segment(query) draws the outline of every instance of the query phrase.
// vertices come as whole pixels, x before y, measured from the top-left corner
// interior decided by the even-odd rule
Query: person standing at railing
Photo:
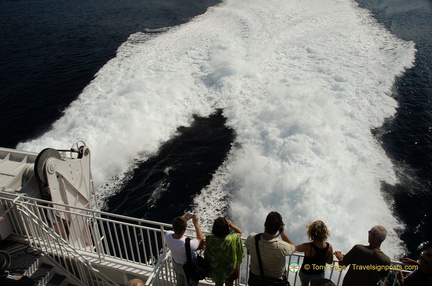
[[[307,235],[311,242],[301,244],[296,246],[296,251],[304,252],[305,256],[299,274],[302,286],[306,286],[310,284],[313,286],[317,286],[321,278],[324,278],[326,267],[326,263],[332,264],[333,260],[333,251],[332,246],[328,243],[326,241],[330,234],[330,233],[324,222],[319,220],[311,223],[307,226]]]
[[[288,285],[286,265],[285,257],[293,254],[295,250],[295,245],[285,232],[285,225],[281,215],[277,212],[270,212],[266,218],[264,226],[264,233],[259,234],[253,233],[249,235],[245,242],[245,245],[250,255],[250,272],[248,285],[253,286],[262,286],[264,281],[272,280],[279,285]],[[282,240],[277,237],[278,230]],[[263,271],[260,270],[260,259]],[[257,250],[257,242],[258,243],[259,257]],[[260,274],[263,272],[264,277]]]
[[[402,259],[402,262],[409,264],[417,265],[418,269],[414,271],[408,276],[404,277],[401,271],[398,272],[397,277],[399,282],[401,286],[432,286],[432,248],[428,249],[421,254],[419,262],[409,258]]]
[[[194,286],[198,285],[198,281],[187,281],[186,275],[183,269],[183,264],[187,263],[187,258],[185,248],[186,238],[185,234],[187,226],[187,221],[191,218],[195,228],[196,234],[196,238],[190,239],[190,247],[192,260],[196,260],[196,256],[195,251],[199,248],[200,244],[204,239],[199,223],[199,218],[197,214],[192,215],[188,213],[183,217],[176,217],[173,221],[172,226],[174,231],[169,231],[165,233],[165,241],[168,247],[171,251],[171,254],[173,262],[173,269],[175,273],[177,283],[176,286],[184,286],[189,285]]]
[[[207,235],[205,239],[206,243],[204,254],[205,259],[207,260],[210,268],[210,276],[215,283],[216,286],[221,286],[225,283],[228,286],[232,286],[235,279],[239,278],[239,268],[244,256],[244,252],[241,239],[242,231],[239,227],[235,226],[231,221],[219,216],[214,222],[212,229],[212,234]],[[230,233],[232,229],[234,233]]]
[[[388,276],[389,270],[385,270],[391,263],[390,258],[382,252],[380,248],[387,235],[386,229],[382,226],[374,226],[368,233],[368,240],[369,244],[368,246],[360,245],[355,245],[348,253],[344,255],[339,251],[335,251],[335,256],[339,261],[339,265],[350,266],[343,282],[343,286],[375,286],[377,282]]]

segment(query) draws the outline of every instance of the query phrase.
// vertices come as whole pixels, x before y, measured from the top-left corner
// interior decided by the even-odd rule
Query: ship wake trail
[[[370,14],[350,1],[283,1],[235,0],[212,8],[205,14],[184,25],[176,27],[145,41],[136,41],[123,45],[115,58],[102,68],[95,79],[54,125],[52,130],[37,140],[22,144],[21,148],[55,147],[78,137],[86,141],[94,151],[94,176],[99,186],[126,170],[137,157],[152,157],[163,143],[174,137],[179,126],[190,126],[194,115],[206,117],[220,108],[227,119],[226,125],[235,132],[235,145],[207,187],[194,198],[193,204],[209,221],[224,211],[224,206],[212,202],[224,197],[231,217],[246,233],[261,230],[264,218],[268,211],[275,210],[283,214],[291,237],[298,242],[304,240],[305,227],[311,220],[320,219],[326,222],[332,232],[331,242],[346,251],[361,239],[372,224],[383,224],[391,231],[385,251],[394,256],[401,252],[400,241],[395,232],[399,224],[380,191],[382,181],[392,184],[396,182],[392,164],[370,131],[395,113],[396,102],[391,96],[391,89],[397,76],[413,64],[415,51],[413,43],[399,40],[374,21]]]

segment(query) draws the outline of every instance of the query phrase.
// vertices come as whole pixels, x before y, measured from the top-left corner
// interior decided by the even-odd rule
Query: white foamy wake
[[[117,57],[103,67],[92,82],[54,125],[52,130],[36,140],[21,144],[19,148],[38,151],[45,147],[64,148],[77,139],[83,139],[93,150],[93,175],[98,187],[126,170],[137,157],[155,153],[160,145],[174,135],[177,127],[189,124],[193,114],[207,116],[216,108],[223,108],[229,126],[235,130],[239,147],[231,152],[227,161],[218,171],[211,184],[194,200],[196,210],[209,221],[217,216],[229,200],[232,219],[247,232],[262,230],[265,216],[271,210],[279,211],[284,217],[288,232],[297,243],[305,241],[305,227],[308,222],[318,219],[325,221],[332,232],[330,241],[336,249],[346,251],[356,243],[366,243],[368,229],[375,224],[385,225],[391,233],[383,248],[393,257],[401,251],[400,242],[393,229],[401,227],[380,192],[380,181],[394,183],[396,179],[391,164],[370,131],[395,113],[396,103],[390,96],[395,77],[412,64],[415,52],[413,43],[401,41],[388,33],[352,1],[332,0],[268,0],[231,0],[186,24],[144,42],[144,35],[136,34],[119,49]]]

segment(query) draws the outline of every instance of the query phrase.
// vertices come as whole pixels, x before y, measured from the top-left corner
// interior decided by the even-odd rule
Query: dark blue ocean
[[[53,123],[57,121],[110,60],[116,57],[119,47],[135,33],[147,34],[149,39],[165,33],[167,27],[174,27],[187,23],[194,17],[205,13],[208,8],[220,4],[217,0],[196,1],[192,0],[145,1],[135,0],[74,0],[30,0],[10,1],[0,0],[0,135],[0,146],[14,148],[20,143],[39,137],[51,130]],[[358,0],[360,6],[372,11],[373,16],[394,35],[401,39],[414,42],[417,51],[414,66],[397,79],[391,94],[398,102],[397,112],[394,117],[386,119],[382,126],[370,130],[394,165],[399,180],[397,184],[381,183],[381,193],[396,218],[405,224],[404,229],[398,231],[398,235],[405,244],[407,253],[415,257],[430,242],[432,235],[432,173],[432,1],[420,0],[414,2]],[[236,131],[226,125],[227,120],[221,108],[216,108],[210,116],[194,116],[189,127],[179,126],[177,135],[164,143],[155,154],[144,160],[137,159],[136,167],[123,178],[118,191],[107,198],[105,208],[111,212],[169,223],[172,218],[191,206],[194,196],[209,184],[215,172],[223,163],[232,149],[236,147]],[[230,198],[225,196],[220,199],[227,202],[219,212],[228,214]],[[154,191],[160,189],[165,190],[156,196]],[[114,158],[118,154],[114,152],[106,155]],[[121,104],[113,100],[112,105]]]

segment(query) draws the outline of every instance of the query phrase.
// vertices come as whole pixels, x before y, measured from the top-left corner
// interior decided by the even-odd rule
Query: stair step
[[[40,254],[30,253],[25,252],[23,251],[24,252],[10,254],[11,258],[11,266],[9,267],[9,271],[14,274],[23,275],[26,271],[30,269],[41,256]]]
[[[31,276],[32,279],[37,283],[45,279],[45,282],[48,280],[50,272],[52,271],[53,267],[53,266],[43,263],[38,268]],[[44,283],[43,283],[44,286],[46,284]]]
[[[66,276],[55,273],[55,268],[49,264],[43,263],[39,260],[42,255],[41,255],[26,244],[12,240],[4,240],[0,242],[0,250],[8,252],[11,257],[11,264],[8,269],[11,275],[16,275],[20,276],[27,275],[35,281],[34,285],[55,286],[64,286],[68,280]],[[76,285],[68,284],[74,286]]]
[[[10,240],[3,240],[5,241],[0,241],[0,249],[7,252],[11,255],[15,253],[20,253],[24,251],[28,248],[28,245],[18,242]]]
[[[55,274],[51,280],[45,285],[48,286],[61,286],[64,281],[66,280],[66,276],[61,275],[57,274]]]

